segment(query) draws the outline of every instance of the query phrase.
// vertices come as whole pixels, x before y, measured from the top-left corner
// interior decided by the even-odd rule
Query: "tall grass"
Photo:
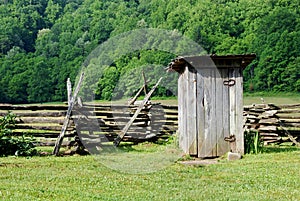
[[[244,133],[244,137],[245,143],[244,141],[245,149],[245,153],[248,154],[258,154],[258,153],[262,152],[263,148],[263,143],[257,130],[256,132],[253,131],[247,131]]]

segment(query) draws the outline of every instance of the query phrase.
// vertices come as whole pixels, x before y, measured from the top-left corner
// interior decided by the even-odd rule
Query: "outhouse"
[[[206,157],[216,157],[221,156],[229,151],[244,154],[243,112],[243,77],[242,73],[244,68],[255,58],[255,54],[249,54],[245,55],[231,55],[221,56],[215,55],[199,56],[177,57],[169,64],[168,69],[179,73],[178,84],[178,102],[179,144],[185,153],[191,155],[203,158]]]

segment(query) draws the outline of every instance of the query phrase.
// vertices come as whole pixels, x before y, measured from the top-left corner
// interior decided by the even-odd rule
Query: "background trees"
[[[121,33],[139,28],[158,28],[174,30],[199,43],[208,53],[223,54],[233,54],[256,53],[258,58],[244,71],[246,91],[300,92],[300,76],[299,72],[300,58],[299,52],[300,46],[300,16],[298,0],[202,0],[150,0],[106,0],[102,1],[82,0],[49,0],[45,1],[31,0],[8,0],[0,2],[0,85],[0,102],[11,102],[18,103],[31,102],[62,101],[66,99],[65,90],[65,81],[69,76],[73,82],[84,60],[94,48],[108,39]],[[115,84],[122,75],[129,72],[135,67],[147,64],[166,65],[174,55],[160,52],[142,51],[121,58],[105,70],[103,77],[99,79],[96,95],[102,99],[110,99]],[[125,94],[132,94],[130,86]]]

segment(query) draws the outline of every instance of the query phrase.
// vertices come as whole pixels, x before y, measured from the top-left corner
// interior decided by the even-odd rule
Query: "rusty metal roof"
[[[172,60],[168,65],[167,70],[170,71],[175,71],[179,73],[182,73],[187,65],[191,66],[195,68],[216,68],[214,67],[221,68],[241,68],[243,69],[253,61],[256,57],[256,55],[254,54],[231,55],[216,55],[215,54],[211,55],[197,56],[178,57]]]

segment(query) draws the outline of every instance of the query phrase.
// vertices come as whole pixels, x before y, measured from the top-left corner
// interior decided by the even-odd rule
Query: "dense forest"
[[[256,53],[257,59],[244,70],[244,85],[245,91],[252,92],[262,91],[279,92],[300,92],[300,5],[299,0],[100,0],[0,0],[0,85],[0,102],[20,103],[37,102],[62,101],[66,100],[66,81],[68,77],[74,82],[83,63],[88,55],[99,45],[111,38],[127,31],[143,28],[156,28],[175,31],[187,37],[201,45],[210,54],[235,54]],[[114,86],[122,74],[130,72],[134,67],[150,63],[154,65],[167,65],[175,55],[157,51],[145,50],[132,53],[120,58],[107,68],[98,82],[98,87],[95,92],[98,99],[110,99]],[[166,95],[162,91],[160,95]]]

